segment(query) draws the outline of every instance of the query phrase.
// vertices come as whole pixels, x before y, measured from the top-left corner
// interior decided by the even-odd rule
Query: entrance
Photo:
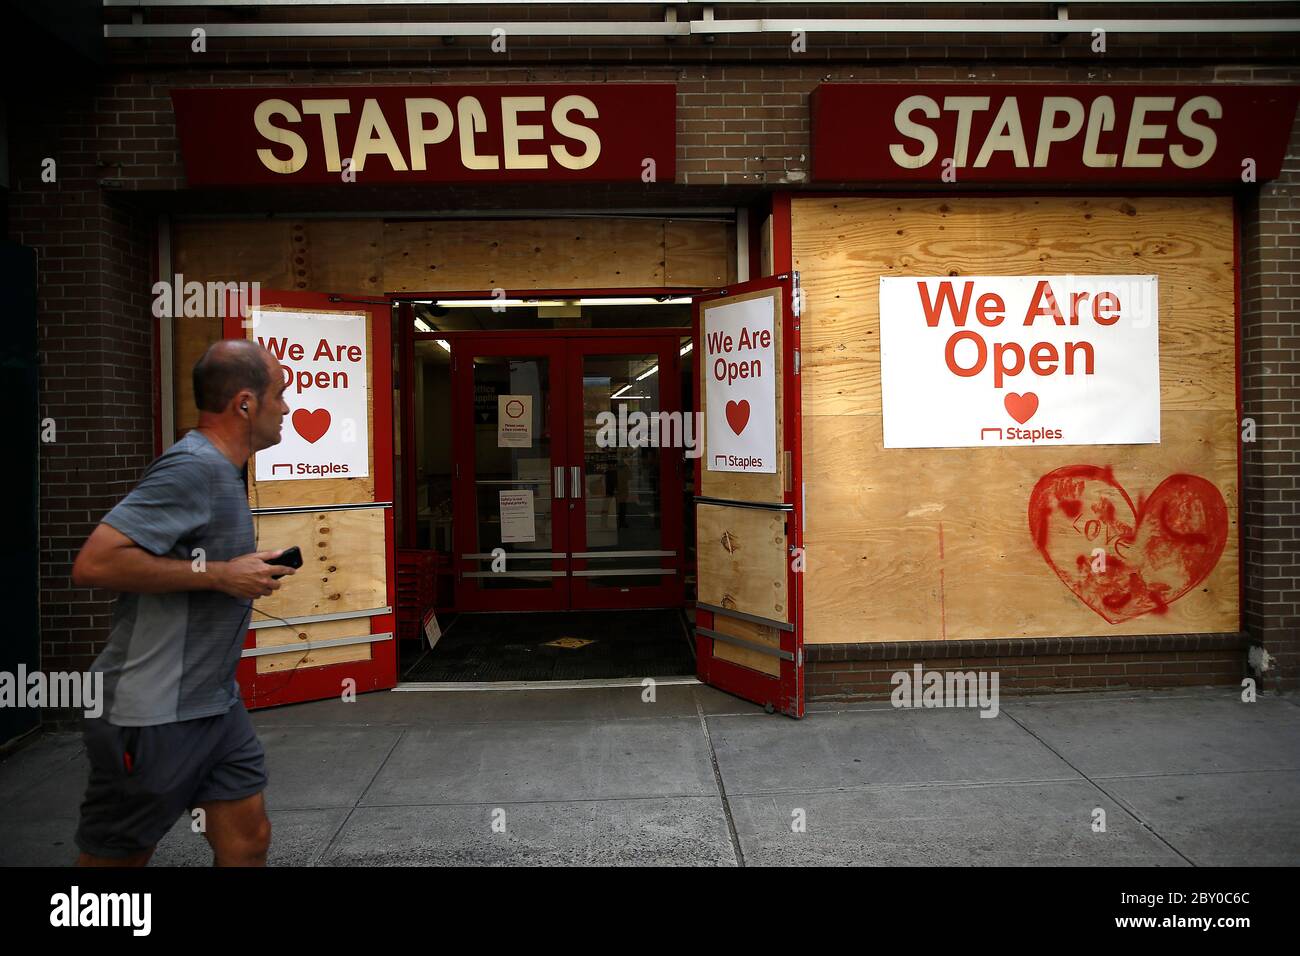
[[[683,489],[686,478],[682,440],[692,433],[681,408],[680,333],[635,331],[557,331],[531,336],[510,332],[450,336],[451,352],[455,598],[458,611],[667,608],[683,605]]]

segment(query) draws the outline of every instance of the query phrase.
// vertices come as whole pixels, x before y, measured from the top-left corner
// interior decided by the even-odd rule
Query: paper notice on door
[[[532,448],[532,395],[498,395],[498,448]]]
[[[503,490],[498,492],[499,496],[501,543],[522,542],[533,542],[536,538],[534,510],[534,496],[531,490]]]

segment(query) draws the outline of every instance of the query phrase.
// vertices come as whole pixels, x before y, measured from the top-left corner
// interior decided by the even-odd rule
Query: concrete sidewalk
[[[1245,705],[1235,690],[1005,698],[997,718],[980,718],[977,710],[895,710],[888,703],[814,706],[804,722],[768,714],[705,686],[659,686],[656,703],[642,703],[641,688],[369,694],[352,703],[330,701],[282,708],[253,715],[267,749],[271,783],[266,795],[274,829],[271,862],[278,865],[577,864],[1213,865],[1300,865],[1300,701],[1273,696]],[[79,734],[48,735],[0,764],[0,865],[64,864],[76,857],[72,838],[87,771]],[[212,855],[185,819],[158,846],[157,865],[209,865]],[[1105,832],[1093,832],[1094,809],[1105,810]]]

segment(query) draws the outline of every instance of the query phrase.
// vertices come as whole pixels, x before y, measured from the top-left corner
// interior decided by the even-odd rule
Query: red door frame
[[[377,394],[371,400],[372,415],[371,434],[374,468],[374,502],[384,508],[384,524],[387,613],[364,618],[370,635],[389,634],[389,639],[371,643],[371,660],[292,669],[287,676],[282,672],[257,674],[256,657],[242,657],[237,668],[237,678],[245,703],[250,709],[338,697],[349,679],[354,680],[356,693],[396,687],[398,675],[396,600],[395,535],[393,508],[393,466],[391,381],[391,309],[387,304],[364,298],[309,292],[262,291],[258,304],[310,311],[364,311],[369,315],[372,339],[370,352],[371,376]],[[244,317],[230,298],[223,320],[223,338],[245,338]],[[250,628],[245,639],[244,650],[255,648],[256,631]],[[310,638],[310,623],[301,626]]]
[[[503,610],[508,611],[564,610],[568,608],[567,558],[529,561],[526,568],[506,568],[507,572],[533,570],[551,573],[551,587],[487,590],[479,588],[468,574],[488,572],[489,562],[462,557],[467,554],[484,553],[478,541],[475,430],[470,417],[453,411],[474,408],[472,357],[481,356],[548,359],[547,408],[542,417],[551,443],[550,470],[567,465],[568,402],[562,386],[566,376],[563,343],[557,339],[519,333],[438,333],[431,336],[426,333],[417,338],[444,338],[452,344],[452,443],[456,471],[453,477],[453,564],[455,570],[455,602],[457,611]],[[552,536],[550,554],[567,554],[569,521],[555,521],[553,512],[559,501],[552,487]]]
[[[782,369],[783,445],[790,458],[791,481],[782,501],[787,507],[787,543],[792,552],[786,567],[791,630],[778,632],[781,650],[790,657],[781,659],[779,678],[712,656],[712,638],[703,634],[696,634],[697,675],[702,682],[796,718],[804,716],[803,595],[803,562],[793,560],[803,555],[803,485],[801,407],[799,365],[798,273],[788,272],[732,285],[718,292],[698,295],[693,302],[693,337],[697,357],[704,354],[700,337],[700,306],[705,302],[729,299],[740,294],[774,288],[782,289]],[[715,613],[697,607],[696,628],[714,629]],[[695,495],[701,496],[705,453],[695,462]],[[703,413],[704,396],[697,386],[694,396],[696,413]],[[779,230],[774,221],[774,237]]]
[[[570,554],[585,551],[585,510],[573,511],[569,468],[585,462],[581,418],[583,357],[595,354],[618,354],[629,349],[660,354],[660,409],[669,411],[679,407],[681,390],[679,344],[687,330],[604,329],[575,331],[557,330],[540,333],[493,331],[409,333],[409,341],[443,339],[452,345],[454,408],[473,407],[472,374],[462,360],[471,355],[518,356],[545,356],[551,359],[548,420],[551,430],[551,468],[563,467],[567,490],[564,499],[552,497],[552,514],[562,501],[568,504],[569,521],[552,521],[552,553]],[[623,590],[586,587],[585,576],[571,577],[568,570],[587,570],[588,559],[553,559],[548,570],[566,572],[551,589],[481,590],[463,572],[482,571],[485,563],[460,557],[478,552],[476,502],[470,491],[474,477],[474,433],[466,416],[452,413],[453,449],[458,471],[454,478],[453,535],[457,611],[504,610],[632,609],[654,607],[679,607],[683,605],[684,521],[679,494],[683,468],[679,455],[661,454],[662,548],[676,555],[651,560],[676,572],[661,579],[658,586]],[[403,389],[404,430],[408,437],[406,512],[412,513],[414,470],[413,396],[410,389]]]

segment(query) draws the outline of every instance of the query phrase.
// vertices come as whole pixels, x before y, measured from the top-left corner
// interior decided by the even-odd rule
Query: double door
[[[682,604],[684,483],[688,474],[683,444],[692,433],[682,406],[679,333],[550,333],[534,336],[505,332],[452,338],[454,551],[458,608],[466,610],[539,610],[664,607]]]

